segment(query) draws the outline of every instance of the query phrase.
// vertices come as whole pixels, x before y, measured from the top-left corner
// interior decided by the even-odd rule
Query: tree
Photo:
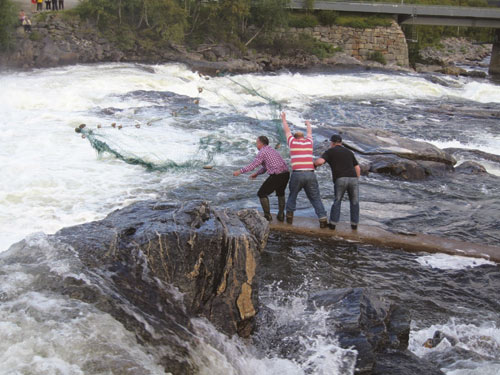
[[[10,0],[0,0],[0,50],[6,50],[10,48],[12,43],[12,34],[14,30],[17,21],[16,17],[16,13],[14,5]]]

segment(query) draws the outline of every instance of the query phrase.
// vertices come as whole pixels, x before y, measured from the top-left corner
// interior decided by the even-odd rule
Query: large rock
[[[184,295],[184,301],[189,315],[205,316],[221,330],[230,335],[237,333],[247,337],[253,329],[253,319],[256,313],[257,290],[254,279],[260,252],[266,244],[268,233],[268,223],[255,211],[244,210],[237,213],[232,211],[212,209],[207,203],[196,203],[181,207],[165,203],[146,201],[134,204],[124,209],[113,213],[103,220],[61,230],[55,236],[58,240],[73,246],[90,267],[118,268],[122,274],[121,283],[129,279],[134,281],[127,286],[141,294],[146,291],[136,285],[147,288],[147,280],[141,278],[145,266],[150,276],[177,287]]]
[[[456,161],[451,155],[429,143],[404,138],[388,131],[355,127],[336,127],[334,131],[342,136],[344,146],[352,150],[358,155],[362,155],[362,171],[388,174],[410,180],[420,180],[432,175],[441,175],[452,170]],[[317,147],[315,154],[319,155],[331,145],[328,140]],[[329,138],[333,130],[322,129],[318,132]]]

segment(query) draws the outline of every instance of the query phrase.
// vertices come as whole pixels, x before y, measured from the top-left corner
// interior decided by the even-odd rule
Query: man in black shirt
[[[329,228],[334,230],[340,218],[341,202],[346,190],[350,201],[350,208],[351,228],[356,231],[359,220],[359,188],[358,179],[360,175],[360,167],[355,157],[353,152],[342,146],[342,139],[340,135],[335,134],[330,138],[331,144],[331,148],[324,152],[320,158],[316,159],[314,163],[315,167],[321,166],[326,162],[330,165],[334,184],[334,202],[331,208]]]

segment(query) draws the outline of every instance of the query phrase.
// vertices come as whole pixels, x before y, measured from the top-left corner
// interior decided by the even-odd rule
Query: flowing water
[[[500,86],[486,80],[424,77],[420,75],[370,72],[246,75],[207,78],[176,64],[153,66],[126,64],[104,64],[0,74],[0,252],[29,235],[28,240],[50,255],[51,247],[38,232],[52,233],[63,227],[99,219],[116,209],[142,199],[209,200],[214,205],[236,208],[259,207],[255,195],[262,179],[233,178],[232,172],[250,161],[255,154],[255,135],[268,134],[272,144],[283,143],[278,111],[285,110],[293,128],[303,128],[304,119],[312,120],[317,143],[323,141],[337,126],[348,125],[389,130],[401,136],[430,142],[438,146],[481,150],[472,158],[485,166],[490,175],[452,174],[411,183],[375,173],[361,178],[361,222],[393,230],[409,230],[489,244],[500,243],[500,126]],[[328,288],[365,286],[394,302],[411,307],[412,315],[411,351],[434,362],[448,374],[500,374],[499,266],[490,262],[438,255],[410,254],[358,244],[309,239],[272,234],[263,257],[260,294],[262,309],[268,312],[253,342],[227,338],[202,319],[192,320],[201,340],[191,355],[203,373],[246,374],[294,374],[325,373],[352,374],[356,351],[340,348],[334,336],[326,334],[324,311],[309,312],[304,305],[308,293]],[[37,278],[20,267],[0,271],[0,313],[0,374],[69,374],[92,373],[82,362],[113,358],[109,373],[118,373],[132,360],[143,373],[162,374],[154,351],[136,342],[133,335],[108,315],[91,306],[36,291]],[[330,207],[333,193],[329,169],[317,171],[325,206]],[[454,347],[446,339],[435,349],[422,348],[422,343],[438,329],[458,339]],[[291,357],[282,354],[276,338],[282,343],[298,340],[304,350]],[[298,215],[315,216],[304,196],[299,196]],[[59,269],[56,257],[47,257],[51,269]],[[466,151],[457,155],[459,163],[471,157]],[[81,124],[87,124],[81,134],[73,130]],[[347,220],[348,210],[345,206],[341,220]]]

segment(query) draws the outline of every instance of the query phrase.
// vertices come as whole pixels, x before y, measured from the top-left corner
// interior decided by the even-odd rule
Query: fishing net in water
[[[98,126],[92,129],[88,126],[82,124],[74,130],[87,140],[100,156],[109,155],[128,164],[141,166],[150,171],[172,171],[186,169],[211,168],[216,155],[223,154],[234,148],[238,148],[227,135],[213,136],[220,129],[212,128],[208,124],[207,116],[201,117],[198,106],[200,99],[169,93],[137,91],[127,94],[127,96],[149,95],[149,99],[169,99],[162,103],[160,119],[144,119],[144,114],[139,114],[137,118],[133,116],[123,120],[130,122],[133,121],[137,124],[121,125],[113,123],[109,126]],[[245,95],[262,99],[267,112],[264,119],[250,122],[259,126],[266,124],[261,133],[278,140],[276,147],[286,157],[288,152],[287,148],[280,146],[286,144],[286,138],[282,128],[280,115],[282,108],[280,103],[264,94],[247,82],[242,83],[231,77],[223,77],[236,87],[240,88]],[[221,98],[224,103],[229,105],[236,116],[240,116],[240,119],[250,119],[240,113],[242,100],[239,106],[233,103],[231,99],[225,96],[221,90],[199,87],[199,94],[204,90],[212,93]],[[181,138],[175,150],[167,153],[162,152],[162,136],[165,144],[173,143],[168,134],[173,127],[177,133],[186,133],[186,138]],[[194,129],[187,129],[192,122],[198,122],[198,130],[206,125],[206,130],[212,134],[199,137],[196,145],[192,143],[192,139],[197,137],[190,137],[188,132]],[[107,117],[113,114],[113,108],[103,113]],[[184,143],[190,143],[190,149],[183,149]],[[165,121],[170,121],[169,127],[165,129]],[[170,118],[166,118],[165,112],[170,112]],[[218,117],[217,113],[213,115],[214,119]],[[207,124],[200,122],[207,120]],[[239,98],[245,96],[241,94]]]

